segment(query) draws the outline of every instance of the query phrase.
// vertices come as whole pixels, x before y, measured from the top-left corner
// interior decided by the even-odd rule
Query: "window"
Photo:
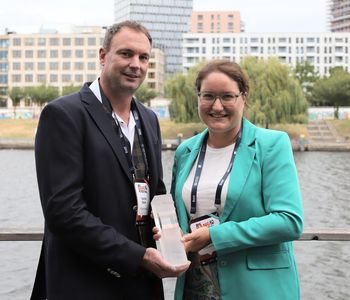
[[[40,46],[45,46],[46,44],[46,39],[44,38],[38,38],[37,44]]]
[[[40,70],[45,70],[46,68],[46,63],[44,62],[38,62],[37,65],[37,69]]]
[[[58,50],[50,50],[50,58],[57,58],[58,56]]]
[[[96,55],[97,55],[97,51],[95,50],[87,50],[87,57],[90,58],[97,58]]]
[[[0,75],[0,84],[8,84],[8,76],[6,75]]]
[[[336,46],[335,49],[335,53],[339,53],[343,52],[343,47],[341,46]]]
[[[75,82],[83,82],[83,75],[81,74],[76,74],[75,77]]]
[[[203,15],[197,15],[197,20],[200,21],[198,20],[203,20]]]
[[[71,44],[71,39],[69,38],[63,38],[62,40],[63,46],[70,46]]]
[[[71,66],[70,62],[63,62],[62,65],[62,70],[70,70]]]
[[[25,82],[33,82],[33,75],[31,74],[26,74],[25,77]]]
[[[62,74],[62,82],[70,82],[71,80],[71,75],[69,74]]]
[[[50,82],[57,82],[58,80],[58,75],[56,74],[50,74]]]
[[[8,52],[6,51],[0,51],[0,60],[7,60],[8,54]]]
[[[24,67],[26,71],[27,70],[33,70],[34,68],[34,66],[32,62],[26,62]]]
[[[25,38],[24,41],[25,46],[33,46],[34,44],[34,39],[32,38]]]
[[[25,50],[25,58],[33,58],[33,50]]]
[[[12,65],[13,70],[20,70],[21,68],[21,63],[17,62],[14,62]]]
[[[287,38],[283,37],[280,37],[278,40],[279,43],[286,43],[287,42]]]
[[[83,46],[84,44],[84,38],[77,38],[79,37],[75,38],[75,45],[78,46]]]
[[[21,82],[21,74],[13,74],[12,77],[12,81],[15,82]]]
[[[13,50],[12,53],[13,58],[21,58],[21,50]],[[0,60],[2,57],[2,51],[0,51]]]
[[[82,62],[75,62],[74,66],[75,70],[83,70],[84,68],[84,63]]]
[[[71,50],[63,50],[62,53],[62,57],[65,58],[70,58],[71,56]]]
[[[37,57],[40,58],[46,58],[46,50],[38,50],[37,53]]]
[[[94,38],[90,37],[89,39],[88,37],[88,45],[91,46],[95,46],[96,44],[96,38]]]
[[[59,44],[59,39],[57,38],[50,38],[50,46],[58,46]]]
[[[50,70],[58,70],[58,62],[51,62],[50,65]]]
[[[96,63],[94,62],[88,62],[87,66],[88,70],[96,70]],[[149,66],[149,68],[152,68],[152,63],[150,63]]]
[[[9,71],[8,70],[8,63],[0,63],[0,71],[5,72]]]
[[[47,82],[46,81],[46,74],[38,74],[37,77],[37,81],[41,83]]]
[[[19,38],[14,38],[13,41],[13,46],[21,46],[21,39]]]
[[[83,50],[75,50],[75,56],[78,58],[82,58],[84,54]]]

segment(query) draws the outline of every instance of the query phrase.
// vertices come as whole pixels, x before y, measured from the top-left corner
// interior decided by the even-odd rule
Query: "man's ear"
[[[104,48],[100,48],[99,51],[99,60],[101,65],[103,66],[105,62],[105,60],[106,52]]]

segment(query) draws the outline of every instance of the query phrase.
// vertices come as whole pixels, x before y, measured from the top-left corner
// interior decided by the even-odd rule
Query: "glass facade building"
[[[165,72],[169,74],[182,71],[182,34],[190,31],[190,24],[193,7],[193,0],[179,0],[175,1],[171,0],[115,0],[114,5],[114,18],[115,22],[119,22],[127,20],[132,20],[140,22],[150,31],[153,41],[153,47],[159,48],[163,50],[165,54]]]

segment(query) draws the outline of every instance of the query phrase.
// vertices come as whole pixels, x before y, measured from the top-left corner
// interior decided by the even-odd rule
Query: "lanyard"
[[[207,146],[208,132],[203,140],[197,164],[194,178],[191,191],[191,207],[190,214],[196,214],[197,196],[197,191],[198,185],[203,167],[205,156]],[[242,122],[236,141],[231,157],[229,164],[223,176],[219,182],[216,190],[215,199],[215,205],[218,209],[221,204],[221,195],[223,186],[230,173],[232,169],[237,150],[241,141],[243,125]]]
[[[123,133],[119,122],[117,118],[115,113],[113,112],[112,107],[109,101],[100,87],[101,93],[103,106],[108,115],[113,117],[113,125],[121,142],[123,149],[128,165],[130,171],[134,180],[135,180],[135,168],[132,161],[131,148],[130,143]],[[147,158],[144,140],[142,132],[141,124],[134,100],[132,98],[131,107],[131,111],[133,115],[135,122],[135,129],[138,136],[142,155],[144,161],[145,167],[145,173],[148,180],[149,178],[149,171]],[[116,125],[117,122],[117,127]]]

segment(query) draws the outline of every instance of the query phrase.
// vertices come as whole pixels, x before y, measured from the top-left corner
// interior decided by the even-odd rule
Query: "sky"
[[[327,23],[327,0],[209,0],[193,0],[193,6],[195,11],[226,10],[238,10],[241,14],[241,19],[245,22],[245,32],[323,32],[328,30]],[[38,32],[42,24],[59,24],[92,25],[107,26],[113,23],[114,0],[101,0],[97,1],[87,0],[0,0],[0,34],[3,33],[5,28],[18,33]]]

